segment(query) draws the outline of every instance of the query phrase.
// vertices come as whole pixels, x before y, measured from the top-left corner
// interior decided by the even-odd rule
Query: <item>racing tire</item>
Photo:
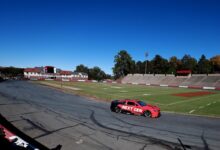
[[[119,107],[115,107],[115,112],[117,113],[121,113],[121,109]]]
[[[152,115],[150,111],[145,111],[143,115],[146,117],[151,117]]]

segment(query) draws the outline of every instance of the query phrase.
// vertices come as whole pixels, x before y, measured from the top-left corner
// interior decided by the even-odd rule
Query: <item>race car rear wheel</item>
[[[122,110],[118,107],[115,107],[115,111],[116,113],[120,113],[121,111]]]
[[[150,111],[145,111],[144,114],[145,117],[151,117],[151,115],[152,115]]]

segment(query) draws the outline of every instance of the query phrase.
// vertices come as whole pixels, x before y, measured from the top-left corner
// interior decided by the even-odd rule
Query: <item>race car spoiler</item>
[[[18,129],[14,126],[8,121],[0,114],[0,147],[3,148],[4,146],[4,150],[14,150],[12,149],[21,150],[61,150],[62,145],[58,145],[56,148],[50,149],[48,148],[43,145],[25,134]]]

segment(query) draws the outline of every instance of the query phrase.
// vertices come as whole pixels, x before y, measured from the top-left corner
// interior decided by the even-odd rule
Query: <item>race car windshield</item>
[[[146,103],[142,101],[138,101],[138,103],[142,106],[146,106],[147,104]]]

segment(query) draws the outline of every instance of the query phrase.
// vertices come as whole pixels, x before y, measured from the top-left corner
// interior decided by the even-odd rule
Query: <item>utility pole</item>
[[[148,52],[146,52],[145,54],[146,60],[145,69],[145,73],[146,75],[147,67],[147,62]]]

